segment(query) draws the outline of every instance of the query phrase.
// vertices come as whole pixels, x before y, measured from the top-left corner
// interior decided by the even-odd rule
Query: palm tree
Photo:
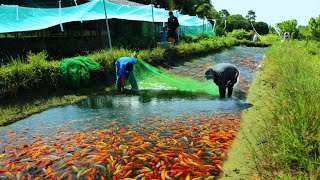
[[[247,15],[246,16],[247,19],[251,22],[255,22],[256,16],[255,11],[251,10],[249,10]]]
[[[222,19],[226,19],[229,15],[230,16],[229,12],[225,9],[223,9],[219,11],[219,14]]]

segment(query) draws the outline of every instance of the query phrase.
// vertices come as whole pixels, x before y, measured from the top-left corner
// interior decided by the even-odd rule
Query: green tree
[[[223,9],[218,12],[218,15],[220,16],[214,18],[218,20],[217,21],[215,31],[217,35],[218,36],[222,36],[227,34],[226,30],[224,29],[225,25],[225,20],[226,20],[228,16],[230,16],[229,12],[225,9]]]
[[[297,23],[298,25],[297,20],[293,19],[295,20],[290,20],[284,21],[280,23],[276,23],[276,26],[280,28],[280,29],[284,34],[284,32],[288,32],[292,35],[290,36],[295,38],[296,37],[297,37],[298,34]]]
[[[231,15],[227,17],[227,22],[226,29],[228,32],[232,32],[234,29],[238,29],[251,30],[252,28],[247,19],[245,19],[242,15],[238,14],[234,14],[236,15]]]
[[[174,1],[176,2],[176,6],[177,6],[176,8],[184,14],[188,14],[193,16],[197,13],[195,13],[197,2],[194,0],[183,0],[185,1],[179,0]]]
[[[317,39],[320,39],[320,14],[319,16],[315,18],[311,18],[308,24],[309,26],[310,31],[313,37]]]
[[[229,15],[230,16],[229,12],[225,9],[223,9],[219,11],[219,14],[222,19],[226,19]]]
[[[251,10],[249,10],[247,16],[246,14],[246,19],[247,19],[251,22],[255,22],[256,18],[256,16],[255,11]]]
[[[200,0],[196,7],[196,14],[201,18],[203,18],[209,15],[212,12],[210,12],[213,8],[212,3],[211,5],[210,0]]]
[[[273,34],[278,35],[278,33],[275,28],[276,27],[270,26],[269,27],[269,34]]]
[[[168,9],[171,10],[172,10],[176,9],[176,5],[174,0],[166,0],[166,4]]]
[[[310,26],[300,26],[298,27],[299,35],[300,37],[304,39],[309,39],[313,37],[312,32],[311,34]]]
[[[268,34],[269,32],[269,28],[267,23],[263,22],[254,22],[253,25],[257,32],[261,35]]]
[[[215,10],[213,6],[210,2],[210,0],[201,0],[201,2],[200,0],[196,6],[196,10],[195,13],[201,18],[206,17],[206,18],[211,20],[214,19],[220,19],[220,17],[219,13]]]

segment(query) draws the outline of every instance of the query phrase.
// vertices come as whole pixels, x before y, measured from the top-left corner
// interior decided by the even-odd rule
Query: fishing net
[[[211,81],[203,80],[203,81],[190,77],[179,75],[173,73],[169,70],[157,68],[152,66],[144,61],[140,59],[138,59],[137,63],[134,67],[133,74],[138,83],[139,90],[174,90],[194,92],[205,93],[212,95],[216,95],[219,93],[216,85]],[[126,86],[130,84],[130,82],[126,82]],[[129,80],[131,79],[129,76]]]
[[[98,63],[91,59],[87,57],[77,56],[79,57],[68,58],[63,60],[60,65],[60,71],[63,77],[65,84],[69,87],[77,88],[79,87],[87,84],[90,78],[90,71],[98,70],[100,69],[100,65]]]

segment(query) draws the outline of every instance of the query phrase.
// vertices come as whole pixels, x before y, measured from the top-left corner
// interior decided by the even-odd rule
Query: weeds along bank
[[[260,97],[256,97],[259,104],[264,104],[267,110],[267,114],[262,119],[265,125],[260,131],[259,136],[264,143],[261,145],[257,155],[257,168],[263,179],[320,179],[320,125],[320,75],[319,71],[320,67],[320,42],[292,41],[274,44],[267,52],[262,67],[262,75],[258,77],[261,86],[268,87],[268,91]],[[258,109],[250,111],[261,111]]]
[[[12,96],[19,94],[19,92],[27,90],[36,89],[40,87],[55,88],[64,87],[63,80],[59,70],[60,61],[55,60],[47,61],[48,58],[45,52],[36,53],[28,52],[26,60],[20,59],[14,59],[8,64],[0,68],[0,81],[4,82],[4,86],[3,90],[7,95]],[[242,43],[252,45],[256,44],[249,41],[241,41],[231,37],[213,38],[204,37],[200,38],[196,38],[188,42],[184,42],[169,49],[156,48],[151,50],[142,50],[138,52],[138,57],[153,65],[160,66],[165,62],[169,63],[184,59],[191,56],[201,56],[211,52]],[[98,62],[101,66],[101,71],[94,74],[93,79],[105,78],[106,72],[114,71],[114,63],[120,56],[129,56],[133,51],[127,49],[120,48],[116,49],[106,50],[101,50],[88,55],[87,56]]]
[[[115,80],[114,63],[120,56],[128,56],[134,51],[121,48],[117,48],[110,50],[102,50],[86,55],[90,58],[99,63],[101,67],[99,71],[91,74],[91,81],[89,86],[78,89],[65,89],[65,85],[59,68],[60,60],[49,60],[45,52],[36,53],[28,52],[26,60],[22,59],[14,59],[7,65],[0,67],[0,81],[5,83],[2,91],[6,93],[6,98],[2,98],[0,102],[0,126],[7,125],[34,113],[42,111],[50,107],[76,102],[96,93],[105,93],[105,88],[113,85]],[[255,43],[245,40],[237,40],[236,38],[228,37],[211,38],[203,36],[201,37],[191,38],[169,49],[156,48],[151,50],[142,50],[138,51],[138,57],[155,66],[160,66],[176,62],[180,60],[185,61],[189,58],[203,56],[207,53],[211,53],[231,46],[242,44],[253,46],[263,46],[266,44],[260,43]]]

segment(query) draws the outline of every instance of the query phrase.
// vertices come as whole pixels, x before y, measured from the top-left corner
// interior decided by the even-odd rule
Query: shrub
[[[39,66],[40,65],[46,62],[46,60],[48,57],[47,53],[46,51],[42,51],[38,53],[32,53],[30,50],[27,54],[27,62],[31,64]]]
[[[160,65],[165,59],[164,55],[165,53],[165,49],[161,48],[155,48],[152,50],[143,50],[139,51],[138,56],[138,57],[147,62],[153,65]]]
[[[281,41],[283,38],[275,34],[266,34],[268,35],[263,35],[259,36],[260,41],[266,43],[272,43]]]
[[[186,34],[182,36],[181,37],[180,41],[182,42],[189,43],[193,42],[193,37],[190,35],[186,35]]]
[[[215,38],[207,34],[199,34],[198,36],[194,37],[193,42],[198,42],[202,40],[209,40]]]
[[[299,34],[299,36],[303,39],[310,39],[312,38],[312,34],[309,27],[307,26],[301,26],[298,28]]]
[[[115,48],[111,49],[105,49],[94,52],[88,55],[88,57],[94,60],[100,64],[101,66],[101,70],[104,71],[110,70],[113,69],[114,65],[114,62],[120,57],[124,56],[128,56],[130,57],[133,52],[133,51],[127,49],[121,48]]]
[[[5,86],[4,91],[10,94],[15,95],[20,90],[44,87],[53,88],[61,87],[63,85],[62,78],[60,74],[59,61],[47,61],[48,56],[46,51],[42,51],[37,53],[28,52],[26,62],[21,58],[14,59],[8,64],[0,68],[0,81],[5,82]],[[239,41],[233,37],[212,37],[208,35],[201,35],[193,39],[192,38],[193,43],[188,43],[182,42],[168,49],[156,48],[150,50],[148,49],[139,51],[138,57],[153,65],[163,65],[164,63],[180,61],[180,59],[187,58],[197,55],[204,55],[204,54],[224,47],[236,45]],[[97,51],[87,55],[90,58],[101,64],[101,70],[95,74],[95,78],[103,77],[106,72],[113,72],[114,68],[114,63],[119,57],[126,56],[130,56],[135,51],[123,48],[115,48],[111,49],[105,49]]]
[[[251,33],[243,29],[236,29],[234,30],[230,33],[228,35],[235,38],[239,40],[251,40],[252,35],[251,34]]]
[[[227,47],[233,46],[237,44],[237,39],[233,37],[227,36],[228,37],[223,37],[221,38],[224,43]]]

